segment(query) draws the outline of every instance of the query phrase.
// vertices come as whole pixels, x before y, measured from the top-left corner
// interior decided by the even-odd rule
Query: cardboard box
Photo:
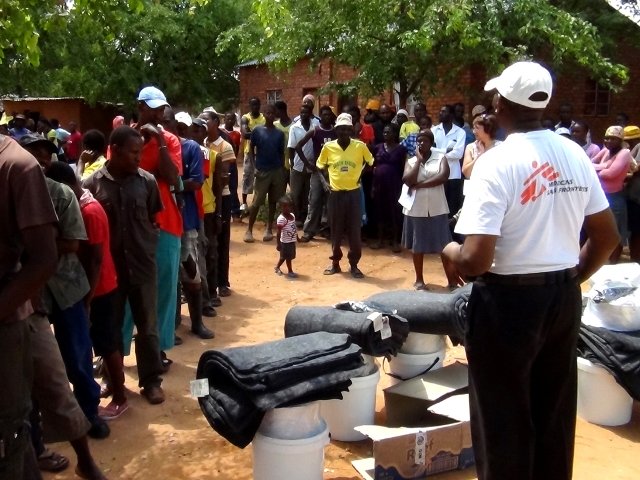
[[[370,480],[398,480],[421,479],[444,471],[466,468],[474,463],[469,420],[469,404],[467,390],[468,380],[467,367],[459,362],[385,389],[384,393],[388,427],[376,426],[363,426],[355,428],[373,440],[373,458],[354,461],[353,465],[364,478]]]

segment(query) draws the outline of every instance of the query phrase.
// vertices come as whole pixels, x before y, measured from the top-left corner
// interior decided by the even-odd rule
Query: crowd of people
[[[35,125],[25,114],[5,115],[0,136],[0,179],[2,191],[0,254],[1,350],[10,392],[4,395],[2,437],[11,436],[12,463],[6,468],[56,471],[67,467],[69,460],[45,447],[45,442],[69,440],[78,456],[77,472],[84,478],[105,479],[92,458],[86,437],[104,438],[110,434],[106,420],[115,420],[129,409],[124,383],[123,356],[129,354],[134,329],[139,388],[150,404],[163,403],[162,376],[172,365],[167,352],[183,340],[176,335],[182,301],[187,304],[192,333],[203,339],[214,338],[214,331],[205,325],[204,317],[215,317],[224,297],[231,295],[230,250],[231,222],[248,223],[243,242],[254,243],[254,227],[264,206],[264,243],[276,238],[275,273],[295,280],[296,244],[329,237],[331,246],[326,276],[342,272],[342,244],[346,239],[349,273],[355,279],[365,277],[359,266],[365,241],[371,249],[411,250],[417,291],[430,288],[422,270],[425,254],[440,254],[450,289],[490,268],[499,228],[481,220],[497,215],[497,205],[471,219],[471,207],[462,208],[465,196],[473,199],[479,209],[488,193],[499,195],[496,185],[484,184],[486,191],[478,191],[477,170],[486,181],[486,160],[507,135],[534,118],[542,126],[542,118],[494,99],[492,106],[475,105],[467,123],[463,104],[441,106],[435,126],[424,103],[414,105],[412,118],[407,111],[370,99],[363,116],[359,105],[348,105],[340,112],[328,105],[317,106],[313,95],[305,95],[294,119],[289,116],[285,101],[262,106],[259,98],[250,98],[248,111],[238,122],[234,112],[222,114],[208,106],[196,115],[174,111],[161,90],[148,86],[138,93],[136,123],[117,116],[108,140],[98,129],[81,133],[72,122],[65,131],[57,121],[40,118]],[[587,123],[572,119],[570,106],[562,105],[559,122],[548,126],[562,143],[556,148],[583,151],[588,155],[613,212],[621,241],[609,259],[616,262],[627,239],[632,260],[640,261],[640,127],[621,122],[607,129],[603,148],[593,144]],[[517,202],[524,206],[549,193],[529,179]],[[573,180],[565,182],[567,171],[540,173],[559,177],[552,192],[571,191]],[[93,355],[101,357],[102,385],[94,379]],[[583,243],[598,233],[598,226],[585,224]],[[475,409],[486,411],[494,398],[475,399]],[[112,397],[107,407],[99,407],[100,398]],[[487,235],[494,244],[476,246]],[[465,243],[453,249],[453,239]]]

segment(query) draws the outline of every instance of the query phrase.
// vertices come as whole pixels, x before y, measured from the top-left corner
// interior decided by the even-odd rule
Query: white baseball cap
[[[497,90],[500,95],[510,101],[523,106],[534,109],[542,109],[546,107],[551,97],[553,88],[553,82],[550,74],[548,70],[536,62],[517,62],[506,68],[499,76],[492,79],[487,82],[484,88],[485,91]],[[535,94],[542,93],[546,94],[546,98],[539,100],[530,98]]]
[[[193,122],[191,116],[186,112],[182,111],[175,114],[175,119],[178,123],[182,123],[186,125],[187,126],[191,126]]]
[[[350,114],[346,113],[341,113],[337,118],[336,120],[335,127],[342,126],[353,126],[353,122],[352,117]]]

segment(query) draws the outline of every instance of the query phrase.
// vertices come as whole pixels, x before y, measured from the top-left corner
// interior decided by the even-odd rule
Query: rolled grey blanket
[[[389,320],[391,336],[383,339],[382,330],[375,331],[373,322],[369,318],[372,312],[358,312],[341,310],[333,307],[313,306],[295,306],[289,310],[286,316],[284,329],[286,338],[320,331],[348,334],[354,342],[361,347],[364,353],[375,356],[395,356],[406,339],[409,332],[409,325],[406,319],[396,315],[384,314]]]
[[[396,310],[398,315],[408,320],[411,332],[439,335],[449,335],[456,343],[463,339],[466,328],[466,312],[467,304],[473,284],[469,283],[463,287],[457,289],[450,293],[438,293],[426,291],[402,290],[383,292],[373,295],[364,300],[367,303],[374,302],[390,309]]]
[[[365,376],[371,373],[371,366],[364,364],[359,346],[353,343],[348,335],[319,332],[252,346],[206,351],[200,357],[196,375],[198,379],[207,378],[209,383],[209,394],[199,399],[201,409],[212,428],[236,446],[243,448],[251,442],[262,420],[265,410],[281,406],[289,406],[316,400],[342,398],[342,392],[347,390],[351,383],[350,378]]]

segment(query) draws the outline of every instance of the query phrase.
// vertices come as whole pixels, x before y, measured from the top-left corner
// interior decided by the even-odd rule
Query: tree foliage
[[[74,1],[72,8],[60,7],[56,1],[46,0],[38,4],[34,3],[32,18],[38,38],[35,53],[21,49],[6,49],[3,63],[0,67],[0,91],[30,96],[83,96],[91,102],[99,100],[132,104],[138,90],[144,85],[155,84],[163,90],[172,104],[185,108],[214,104],[220,108],[227,108],[237,100],[238,86],[235,68],[238,52],[232,47],[218,54],[215,49],[219,34],[241,23],[248,0],[112,0],[108,2],[93,0]]]
[[[397,81],[402,104],[410,94],[419,92],[422,84],[436,85],[439,81],[453,79],[461,70],[473,65],[482,65],[490,74],[516,59],[537,57],[542,58],[556,68],[566,66],[586,68],[595,78],[614,87],[627,79],[627,69],[603,55],[601,37],[596,28],[588,19],[563,8],[562,3],[543,0],[371,0],[254,0],[248,22],[227,33],[220,48],[240,42],[242,60],[259,59],[275,53],[273,64],[276,69],[289,68],[305,55],[315,62],[327,57],[358,69],[360,75],[343,88],[355,88],[366,93],[378,93]],[[603,0],[590,0],[601,8],[608,8]]]

